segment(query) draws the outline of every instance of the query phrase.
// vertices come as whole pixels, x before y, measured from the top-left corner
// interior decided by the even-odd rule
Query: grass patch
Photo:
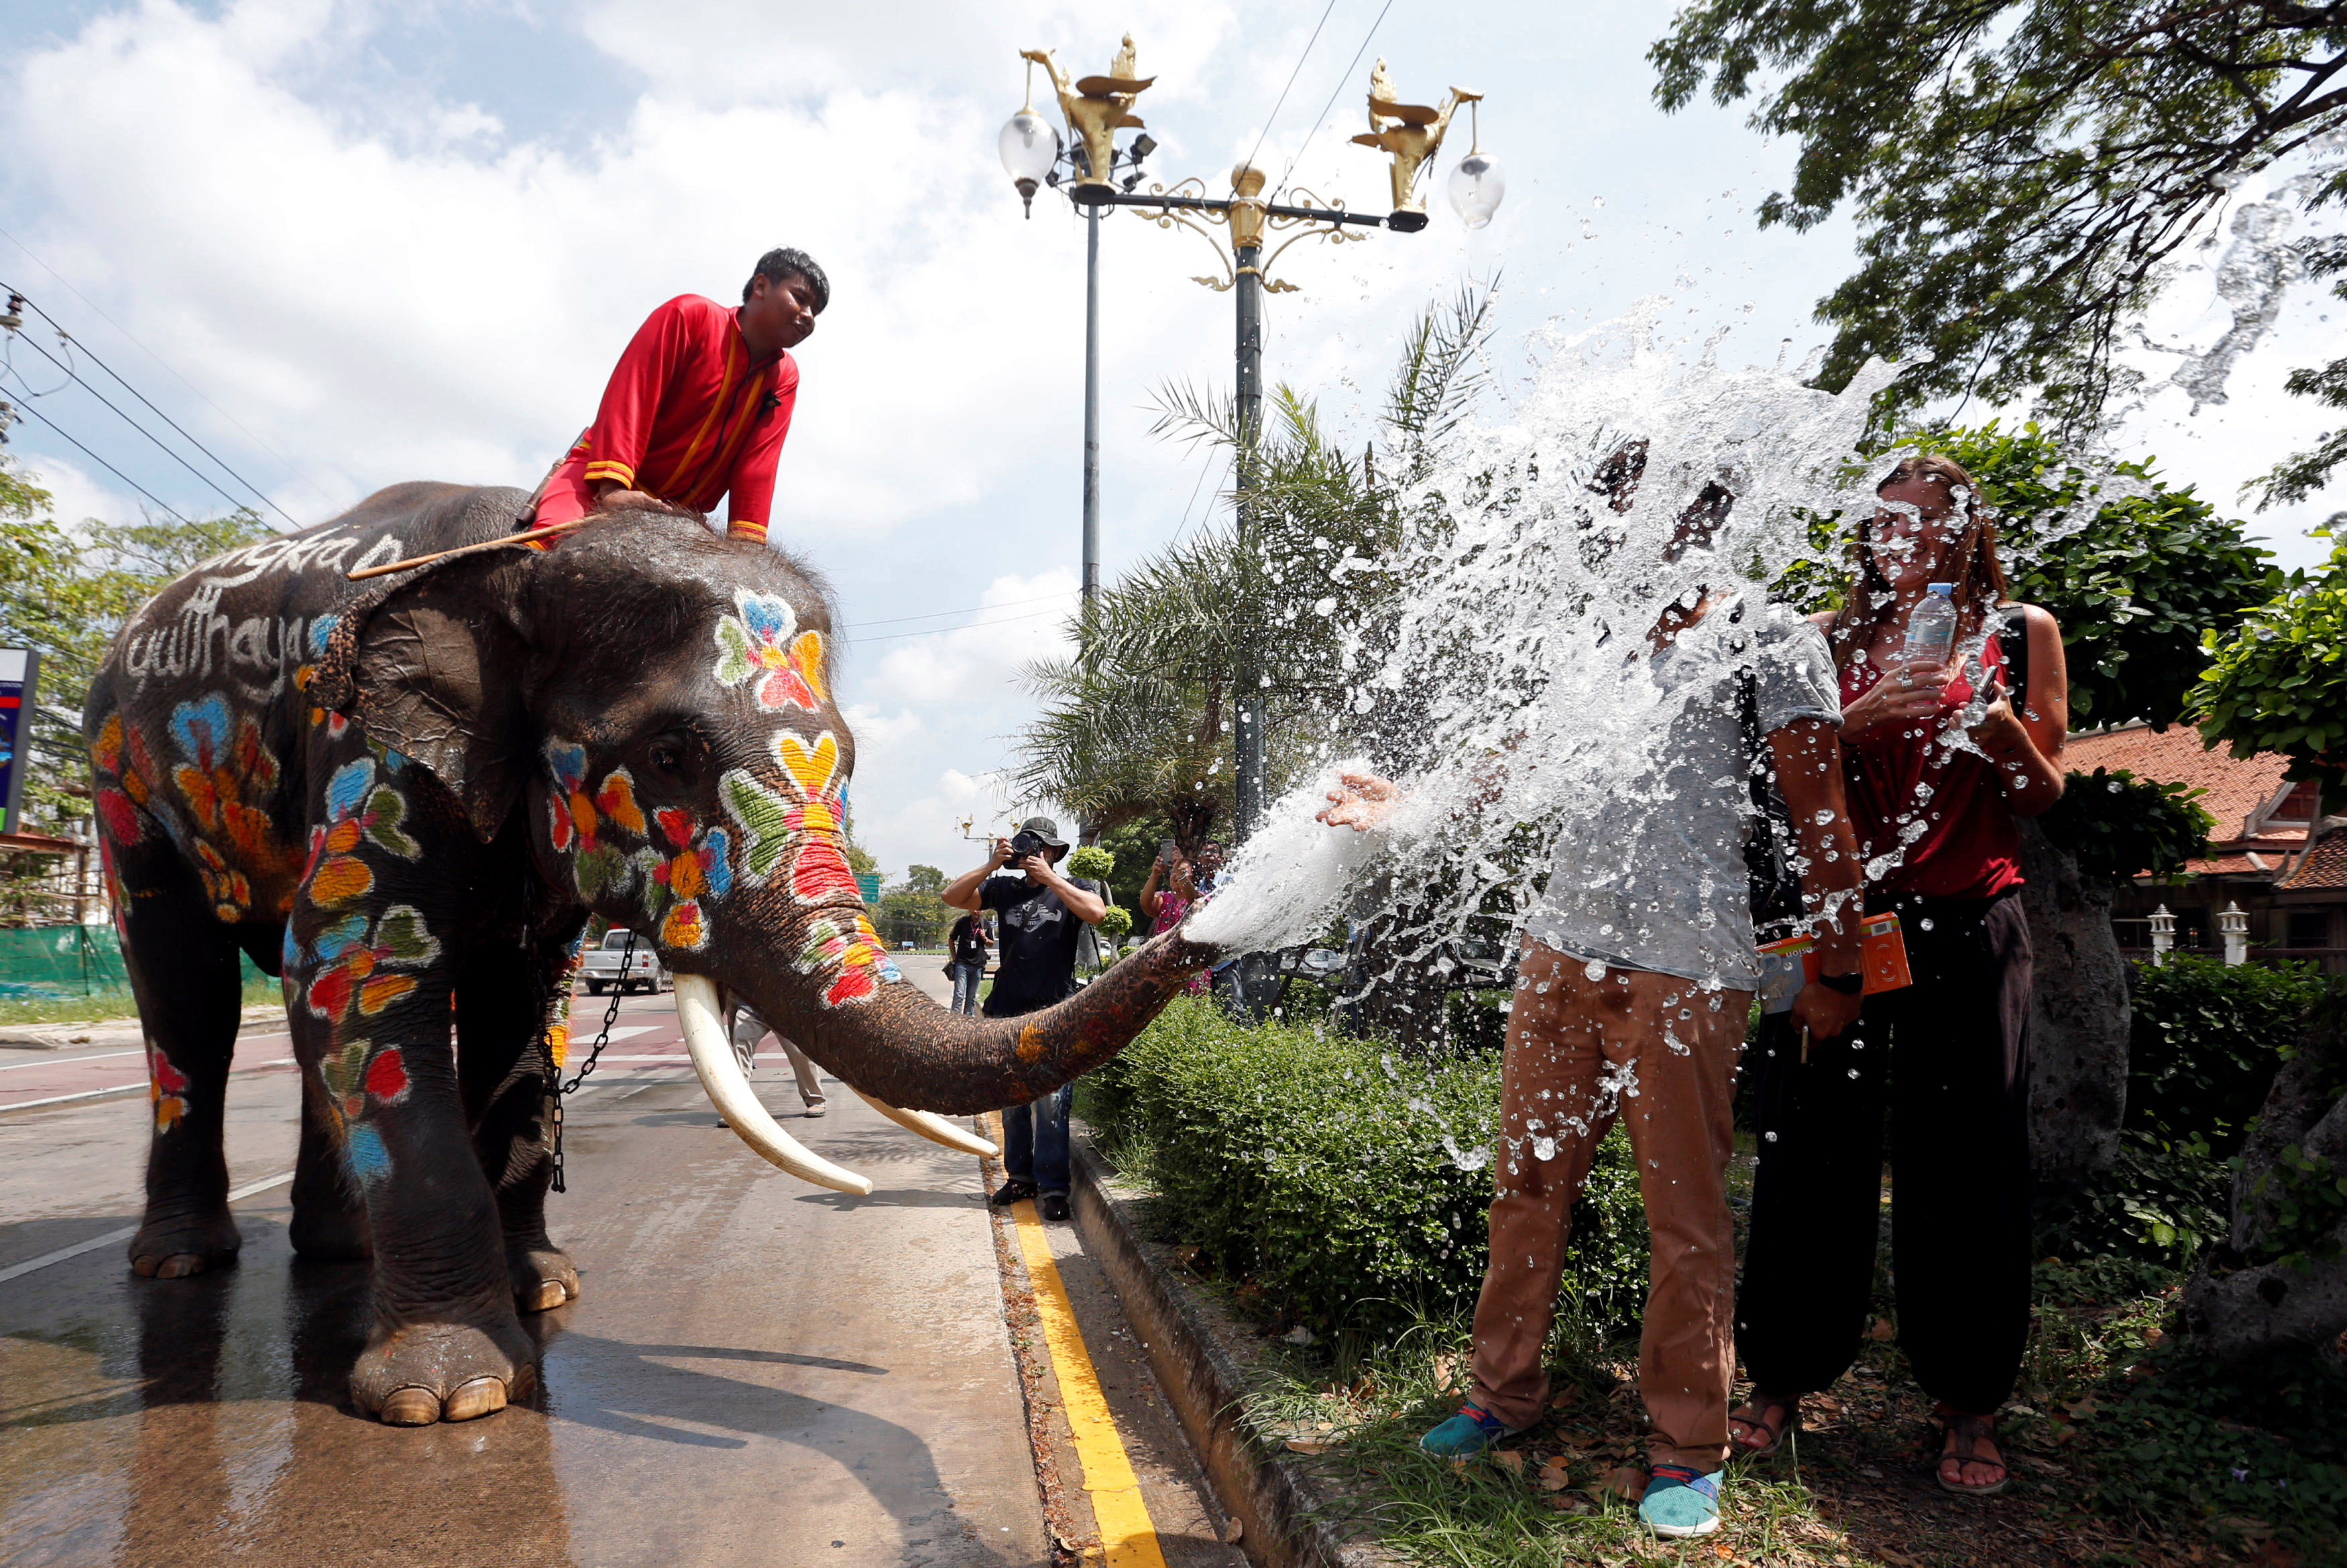
[[[65,1023],[127,1022],[137,1020],[137,1006],[129,991],[117,989],[81,994],[0,998],[0,1025],[26,1025]],[[279,981],[248,973],[241,993],[241,1007],[282,1004],[283,998]]]

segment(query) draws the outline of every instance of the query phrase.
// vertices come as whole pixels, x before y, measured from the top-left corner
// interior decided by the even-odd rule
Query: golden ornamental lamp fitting
[[[1264,169],[1244,161],[1235,167],[1230,176],[1233,199],[1227,215],[1233,248],[1260,247],[1264,239],[1266,205],[1261,196],[1267,178]]]
[[[1479,102],[1481,95],[1452,87],[1441,107],[1401,103],[1384,60],[1379,58],[1372,69],[1368,96],[1369,132],[1353,136],[1352,142],[1385,150],[1390,157],[1389,175],[1393,207],[1387,223],[1395,231],[1414,232],[1426,228],[1429,219],[1414,189],[1421,169],[1436,156],[1454,112],[1460,104]]]
[[[1050,50],[1022,50],[1022,58],[1043,66],[1051,77],[1071,137],[1079,149],[1080,169],[1070,196],[1080,206],[1094,207],[1105,204],[1115,191],[1110,178],[1114,155],[1114,131],[1121,128],[1143,128],[1143,121],[1131,113],[1132,104],[1155,79],[1138,77],[1135,48],[1129,34],[1105,75],[1071,80]]]

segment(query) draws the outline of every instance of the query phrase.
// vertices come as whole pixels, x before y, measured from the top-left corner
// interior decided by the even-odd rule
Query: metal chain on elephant
[[[579,1072],[565,1084],[558,1080],[553,1118],[552,1176],[551,1190],[558,1193],[567,1192],[563,1149],[563,1097],[575,1093],[596,1067],[599,1057],[606,1047],[625,993],[622,987],[614,985],[602,1026]],[[637,933],[629,932],[620,966],[621,976],[630,973]]]

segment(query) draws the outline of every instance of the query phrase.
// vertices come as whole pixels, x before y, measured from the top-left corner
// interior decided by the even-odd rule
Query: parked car
[[[623,929],[610,931],[599,945],[586,950],[580,969],[589,993],[601,995],[608,985],[624,993],[640,989],[655,993],[674,989],[672,977],[650,944],[637,937],[633,953],[627,952],[632,933]]]

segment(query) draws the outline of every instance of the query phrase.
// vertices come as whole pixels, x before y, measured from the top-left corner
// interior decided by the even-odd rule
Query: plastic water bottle
[[[1952,603],[1952,583],[1932,583],[1928,585],[1926,597],[1911,614],[1899,661],[1910,668],[1935,668],[1944,667],[1953,652],[1958,623],[1956,609]]]

